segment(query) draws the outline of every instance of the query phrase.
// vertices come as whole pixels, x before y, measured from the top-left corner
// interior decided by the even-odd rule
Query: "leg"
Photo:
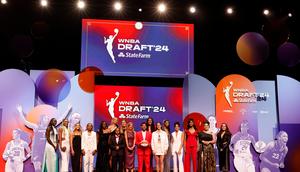
[[[122,153],[119,157],[119,172],[123,172],[124,168],[124,156]]]
[[[89,157],[87,152],[85,152],[85,155],[83,157],[84,168],[84,172],[88,172],[89,170]]]
[[[193,171],[196,172],[197,170],[197,148],[195,145],[192,150],[192,155],[193,167]]]
[[[145,171],[147,172],[150,172],[151,171],[150,160],[150,156],[152,155],[148,154],[150,155],[145,155],[144,158],[146,170],[144,171],[142,172],[146,172]]]
[[[117,164],[118,160],[117,162],[117,157],[118,156],[114,155],[112,157],[112,170],[113,172],[117,172]]]
[[[164,155],[161,155],[159,159],[160,161],[160,171],[163,172],[164,170]]]
[[[173,172],[178,172],[177,165],[177,154],[175,153],[173,153]]]
[[[191,156],[190,158],[191,151],[190,153],[190,149],[187,145],[186,149],[184,163],[184,172],[190,172],[190,160]]]
[[[15,172],[23,172],[23,167],[24,165],[22,161],[19,161],[15,163]]]
[[[143,172],[143,162],[144,160],[143,155],[138,155],[138,172]]]
[[[183,154],[181,151],[181,154],[178,154],[178,160],[179,168],[179,172],[184,172],[183,161]],[[176,172],[177,172],[177,171],[176,170]]]
[[[159,172],[160,170],[160,163],[159,156],[155,155],[156,167],[156,171]]]

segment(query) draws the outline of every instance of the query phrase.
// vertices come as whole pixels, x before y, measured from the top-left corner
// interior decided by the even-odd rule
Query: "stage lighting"
[[[161,4],[158,4],[157,8],[158,12],[163,13],[166,11],[166,5],[163,3],[159,3]]]
[[[85,7],[85,2],[83,0],[79,0],[77,4],[77,7],[80,9],[84,9]]]
[[[142,8],[139,8],[138,11],[141,12],[142,12]]]
[[[46,0],[41,0],[40,3],[42,7],[46,7],[48,5],[48,1]]]
[[[288,17],[292,17],[293,16],[292,13],[288,13]]]
[[[122,3],[120,2],[115,2],[114,4],[114,8],[116,11],[120,11],[122,8]]]
[[[1,0],[2,5],[3,4],[7,4],[7,0]]]
[[[226,13],[230,15],[233,14],[234,11],[232,7],[228,7],[226,10]]]
[[[137,30],[141,30],[143,28],[143,24],[140,22],[136,22],[135,27]]]
[[[270,15],[270,11],[267,9],[266,8],[263,12],[264,15],[266,16]]]
[[[196,8],[193,6],[192,5],[189,9],[190,13],[195,13],[196,12]]]

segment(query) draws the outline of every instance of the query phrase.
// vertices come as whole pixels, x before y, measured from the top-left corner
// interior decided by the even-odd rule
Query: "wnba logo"
[[[109,99],[111,100],[106,100],[106,106],[108,107],[108,111],[111,117],[114,118],[115,118],[114,110],[114,106],[116,101],[119,97],[120,93],[119,92],[115,92],[116,97]]]
[[[109,35],[109,37],[108,38],[104,37],[104,44],[106,44],[106,47],[107,51],[111,58],[114,64],[115,63],[116,63],[114,54],[113,53],[113,43],[115,38],[118,34],[119,33],[119,29],[115,28],[114,31],[115,34],[113,35]]]
[[[226,100],[231,108],[232,106],[232,104],[230,98],[230,91],[233,85],[233,82],[231,81],[228,83],[231,85],[229,85],[224,88],[223,87],[223,92]]]

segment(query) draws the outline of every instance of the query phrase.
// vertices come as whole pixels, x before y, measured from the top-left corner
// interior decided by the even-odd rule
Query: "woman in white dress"
[[[69,170],[70,152],[70,131],[68,127],[68,123],[70,122],[66,119],[64,119],[62,125],[62,126],[59,130],[59,144],[61,157],[60,162],[60,166],[59,171],[62,172],[68,172]]]
[[[46,144],[45,148],[43,165],[42,170],[44,172],[58,172],[58,164],[56,151],[57,147],[58,136],[57,131],[55,127],[57,123],[57,120],[54,118],[53,117],[50,121],[48,126],[46,130]]]
[[[180,123],[178,122],[177,121],[174,125],[175,130],[172,134],[172,147],[173,163],[173,171],[176,172],[184,172],[183,161],[183,152],[184,134],[181,130],[180,132]],[[177,161],[178,158],[178,163]],[[179,165],[179,169],[178,167]]]
[[[166,155],[168,149],[169,143],[167,133],[161,129],[162,127],[160,122],[159,121],[156,125],[156,131],[152,133],[151,147],[153,152],[154,157],[155,155],[156,165],[156,171],[159,172],[163,172],[164,168],[164,155]]]

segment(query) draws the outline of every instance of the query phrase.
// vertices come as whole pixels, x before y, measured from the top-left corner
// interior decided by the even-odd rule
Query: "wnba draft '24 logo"
[[[223,87],[223,92],[226,100],[228,103],[231,108],[232,106],[232,105],[230,97],[230,91],[233,85],[233,83],[234,82],[230,81],[228,87],[227,85],[224,89]]]

